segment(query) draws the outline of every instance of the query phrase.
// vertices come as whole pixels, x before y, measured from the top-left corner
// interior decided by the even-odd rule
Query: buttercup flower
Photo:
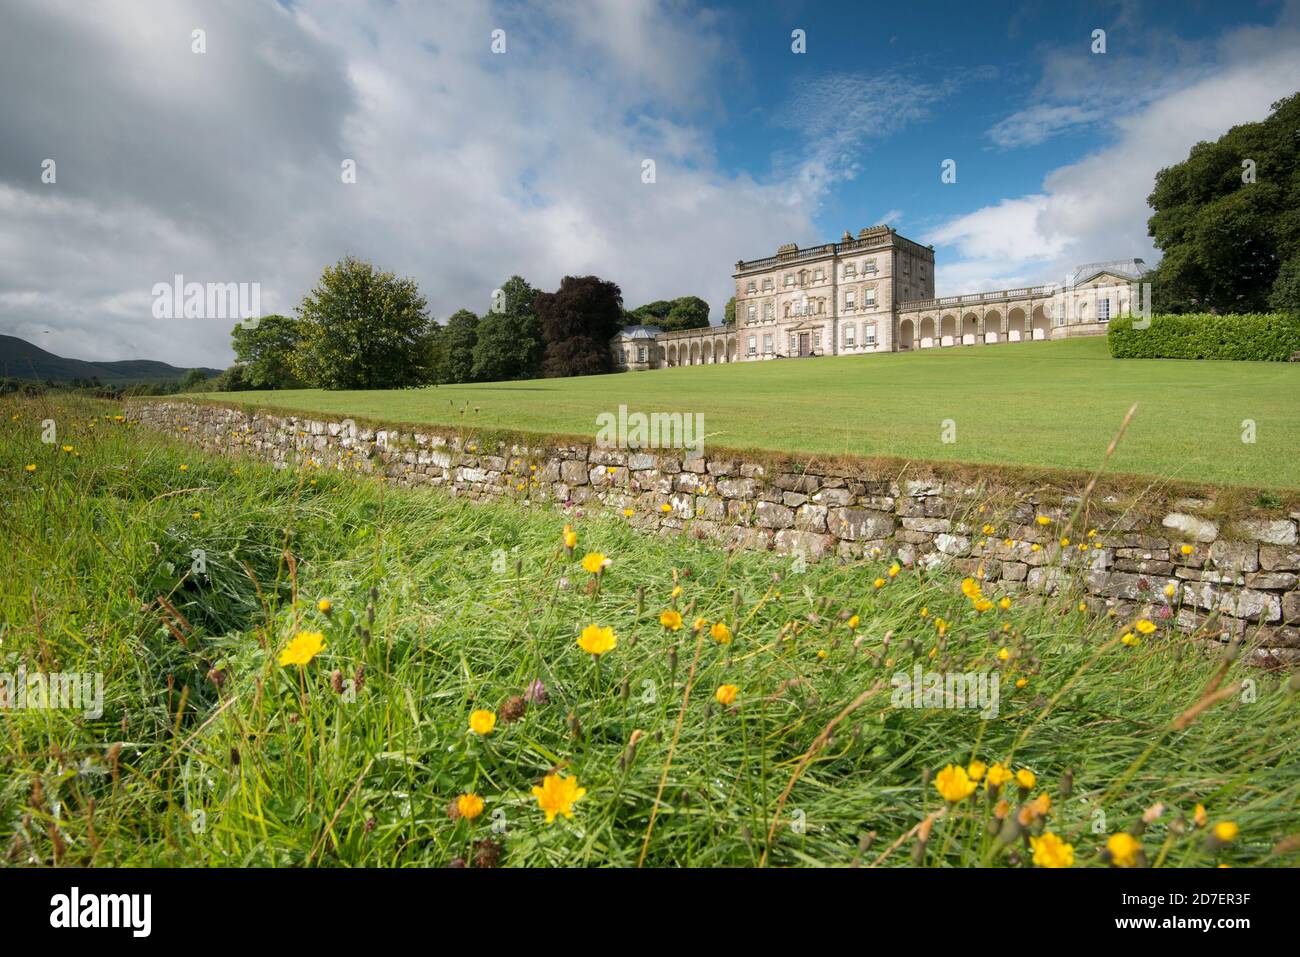
[[[328,614],[332,608],[332,602],[327,598],[323,598],[318,601],[318,610],[322,613]]]
[[[490,734],[494,729],[497,718],[493,711],[482,709],[472,711],[469,717],[469,727],[472,732],[484,736]]]
[[[899,573],[901,569],[900,565],[896,562],[891,564],[887,572],[888,576],[892,578],[896,577]]]
[[[993,607],[993,602],[985,598],[978,598],[973,604],[974,610],[978,613],[982,613],[991,610]]]
[[[711,636],[719,643],[724,644],[729,643],[732,639],[732,633],[728,626],[723,622],[720,621],[713,624],[710,630]]]
[[[719,687],[715,693],[715,699],[721,704],[725,706],[730,706],[734,702],[738,692],[738,686],[731,684],[724,684]]]
[[[1051,524],[1051,518],[1045,515],[1039,515],[1036,519],[1037,523],[1041,526],[1046,526]]]
[[[1136,622],[1135,626],[1137,631],[1144,635],[1150,635],[1156,631],[1157,627],[1154,623],[1147,619],[1141,619]]]
[[[1027,790],[1032,789],[1036,782],[1036,777],[1033,772],[1028,769],[1022,768],[1016,772],[1016,779],[1019,786]]]
[[[1230,821],[1217,822],[1212,828],[1211,832],[1216,840],[1222,843],[1228,843],[1235,839],[1239,834],[1239,829],[1238,825]]]
[[[598,575],[610,564],[610,560],[603,554],[599,552],[590,552],[582,560],[581,564],[584,569],[591,574]]]
[[[1033,852],[1033,863],[1038,866],[1046,868],[1067,868],[1073,865],[1073,849],[1072,845],[1065,843],[1056,835],[1050,832],[1046,832],[1040,837],[1031,836],[1030,841]]]
[[[672,506],[668,503],[663,503],[660,507],[661,512],[668,513],[672,511]]]
[[[878,577],[873,581],[873,586],[878,589],[882,587],[886,584],[886,579]]]
[[[994,763],[988,770],[985,779],[985,785],[986,789],[994,789],[998,788],[1013,777],[1012,772],[1000,763]]]
[[[587,653],[600,656],[616,647],[617,641],[612,627],[601,627],[594,624],[590,624],[584,628],[578,640],[579,646]]]
[[[1135,866],[1138,854],[1141,850],[1141,844],[1133,836],[1126,832],[1122,832],[1111,835],[1107,840],[1106,847],[1114,866],[1122,868],[1129,868]]]
[[[279,656],[279,664],[283,667],[294,665],[305,666],[322,650],[325,644],[323,633],[310,631],[302,631],[297,634]]]
[[[693,631],[698,632],[704,629],[709,623],[704,617],[697,617],[693,623]]]
[[[968,765],[966,770],[970,779],[976,782],[980,781],[986,773],[987,767],[982,761],[976,760],[972,760]]]
[[[1008,597],[1004,597],[999,600],[998,605],[1003,610],[1009,609],[1012,605],[1012,600]]]
[[[29,473],[34,473],[37,468],[36,464],[30,463],[25,466],[25,471]]]
[[[860,620],[858,615],[854,614],[847,619],[847,624],[850,629],[855,629],[859,626]]]
[[[572,804],[585,795],[587,789],[579,787],[576,777],[564,777],[553,772],[545,777],[541,786],[533,786],[532,791],[538,802],[539,808],[546,814],[546,823],[552,823],[558,814],[568,818],[573,818]]]
[[[563,541],[565,548],[571,550],[576,546],[578,539],[577,533],[570,526],[566,525],[563,530]]]
[[[966,769],[956,765],[949,764],[936,775],[934,782],[936,788],[945,801],[955,804],[969,797],[976,790],[976,782],[971,779]]]
[[[472,820],[481,814],[484,808],[484,801],[474,793],[468,793],[459,796],[456,800],[456,808],[460,816],[468,820]]]
[[[1183,544],[1180,549],[1181,554],[1186,556],[1193,554],[1195,550],[1193,546],[1189,544]]]
[[[635,510],[629,507],[623,510],[623,515],[630,518],[635,514]]]
[[[1009,659],[1010,655],[1009,649],[1005,647],[1001,647],[997,653],[997,656],[999,660],[1005,661]]]
[[[678,611],[669,609],[662,612],[659,618],[660,624],[667,629],[674,631],[680,630],[682,626],[682,619],[681,615]]]

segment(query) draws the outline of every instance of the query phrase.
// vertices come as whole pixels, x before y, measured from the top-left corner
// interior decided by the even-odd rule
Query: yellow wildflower
[[[976,783],[972,781],[965,768],[950,763],[935,776],[934,785],[944,800],[953,803],[959,802],[970,796],[976,790]]]
[[[882,588],[886,583],[886,579],[878,577],[874,580],[873,585],[876,589]]]
[[[1137,631],[1144,635],[1150,635],[1156,631],[1157,627],[1154,623],[1147,619],[1141,619],[1136,622],[1135,626]]]
[[[1110,836],[1105,844],[1113,865],[1120,868],[1129,868],[1135,866],[1138,854],[1141,850],[1141,844],[1133,836],[1126,832],[1120,832]]]
[[[731,684],[724,684],[719,687],[715,693],[715,698],[717,702],[725,706],[729,706],[733,704],[739,691],[738,686]]]
[[[724,622],[720,621],[713,624],[710,630],[711,636],[718,642],[724,644],[729,643],[732,639],[732,632]]]
[[[545,777],[541,786],[533,786],[532,791],[538,802],[539,808],[546,814],[546,823],[552,823],[558,814],[568,818],[573,818],[572,804],[585,795],[586,789],[578,786],[576,777],[564,777],[553,772]]]
[[[847,624],[850,629],[855,629],[859,626],[860,620],[858,615],[854,614],[847,619]]]
[[[322,613],[328,614],[332,609],[332,602],[327,598],[323,598],[318,601],[318,610]]]
[[[1046,526],[1051,524],[1051,520],[1048,516],[1044,515],[1039,515],[1036,519],[1037,523],[1041,526]]]
[[[304,631],[298,633],[281,653],[279,657],[279,662],[282,667],[292,665],[306,666],[325,646],[324,636],[321,632]]]
[[[481,797],[472,793],[468,793],[459,796],[456,800],[456,808],[460,816],[468,820],[472,820],[480,815],[484,808],[484,803]]]
[[[985,779],[985,783],[986,789],[996,789],[1013,777],[1012,772],[1000,763],[994,763],[988,770]]]
[[[1028,769],[1022,768],[1016,772],[1016,779],[1019,786],[1027,790],[1032,789],[1036,782],[1036,777],[1034,773]]]
[[[662,612],[659,618],[660,624],[664,627],[672,631],[680,630],[682,626],[682,616],[678,611],[669,609]]]
[[[600,656],[616,647],[617,641],[612,626],[601,627],[594,624],[590,624],[583,629],[578,641],[579,646],[587,653]]]
[[[594,575],[598,575],[609,565],[610,561],[603,553],[597,552],[592,552],[584,556],[581,563],[582,567],[588,572]]]
[[[481,735],[489,735],[493,730],[496,723],[496,715],[492,710],[478,709],[471,712],[469,719],[469,727],[472,732]]]
[[[967,767],[967,773],[971,780],[978,782],[983,778],[987,770],[987,766],[982,762],[977,759],[971,761]]]
[[[1048,868],[1067,868],[1072,866],[1074,857],[1072,845],[1064,842],[1056,835],[1050,832],[1046,832],[1040,837],[1030,837],[1030,841],[1033,852],[1033,863],[1038,866]]]
[[[1212,828],[1212,833],[1215,839],[1222,843],[1228,843],[1235,839],[1239,834],[1239,829],[1238,825],[1230,821],[1223,821],[1215,824]]]

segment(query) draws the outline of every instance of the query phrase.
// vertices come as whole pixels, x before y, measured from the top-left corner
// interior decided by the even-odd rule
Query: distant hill
[[[189,369],[153,360],[141,359],[101,362],[91,362],[58,356],[20,338],[0,334],[0,375],[27,380],[67,382],[76,379],[91,380],[96,379],[105,384],[126,384],[148,382],[167,382],[181,379]],[[222,370],[205,367],[201,370],[210,377],[219,374]]]

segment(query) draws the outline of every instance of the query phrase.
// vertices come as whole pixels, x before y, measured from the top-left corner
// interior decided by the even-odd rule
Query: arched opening
[[[955,316],[949,314],[941,317],[940,322],[940,345],[946,347],[954,345],[956,341],[957,329],[957,320]]]
[[[935,343],[936,332],[934,318],[927,316],[920,319],[919,330],[919,347],[924,349],[933,347]]]
[[[898,351],[910,351],[916,347],[916,329],[915,324],[911,318],[900,319],[897,347]]]
[[[1045,340],[1051,337],[1051,331],[1050,319],[1046,314],[1044,307],[1040,305],[1033,309],[1031,324],[1032,328],[1032,336],[1034,340]]]
[[[667,353],[668,359],[668,364],[670,367],[678,365],[678,352],[676,344],[673,344],[668,347]]]
[[[963,316],[961,323],[961,344],[966,345],[974,345],[979,341],[978,334],[978,316],[974,313],[968,313]]]
[[[709,364],[713,362],[711,342],[707,340],[703,342],[701,347],[703,364]]]
[[[720,362],[728,362],[728,357],[726,352],[724,339],[715,339],[713,345],[713,350],[715,359],[715,363]]]
[[[689,363],[692,365],[700,364],[700,347],[698,342],[691,342],[689,349]]]
[[[1003,340],[1003,332],[1001,326],[1002,319],[1001,314],[998,310],[990,310],[985,313],[983,321],[984,339],[985,343],[996,343]]]
[[[1008,312],[1007,329],[1007,342],[1019,342],[1025,338],[1026,329],[1025,314],[1022,308],[1014,308]]]
[[[737,345],[735,337],[732,337],[727,340],[727,354],[729,358],[729,361],[734,362],[737,360]]]

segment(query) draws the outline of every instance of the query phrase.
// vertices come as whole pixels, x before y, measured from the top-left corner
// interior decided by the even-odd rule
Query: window
[[[855,295],[854,291],[850,290],[845,293],[845,309],[850,311],[855,309]]]
[[[751,279],[749,282],[745,283],[745,292],[752,293],[758,292],[758,286],[754,285],[754,280]]]
[[[770,334],[765,334],[763,344],[765,354],[771,354],[773,350],[773,336]]]
[[[766,302],[763,307],[763,317],[765,322],[771,322],[774,318],[774,305],[770,302]]]
[[[852,325],[847,325],[844,330],[844,343],[846,347],[853,347],[855,344],[855,327]]]
[[[814,281],[822,281],[824,277],[824,271],[821,269],[817,269],[814,274]]]
[[[845,265],[844,270],[844,275],[846,278],[856,276],[856,266],[851,263]]]
[[[766,277],[763,281],[763,291],[768,292],[772,291],[774,287],[774,283],[772,277]]]
[[[1110,311],[1110,301],[1108,297],[1103,297],[1097,299],[1097,322],[1108,322],[1111,316]]]
[[[877,270],[876,260],[872,259],[864,261],[863,269],[864,273],[875,273]]]
[[[751,304],[747,306],[747,322],[752,324],[757,321],[757,307]]]
[[[797,353],[797,340],[795,334],[790,334],[788,338],[788,354],[793,355]]]
[[[646,361],[646,348],[643,346],[639,346],[637,352],[638,357],[637,361],[643,363]]]
[[[868,346],[874,346],[876,342],[876,327],[874,323],[869,324],[864,324],[864,344]]]
[[[875,307],[875,288],[864,290],[864,301],[863,303],[864,307]]]
[[[756,336],[752,335],[749,335],[747,341],[747,350],[749,355],[753,355],[756,354]]]
[[[819,329],[813,333],[813,347],[816,349],[820,349],[821,345],[821,333]]]
[[[794,276],[791,272],[784,275],[784,284],[786,287],[790,287],[794,285]]]

